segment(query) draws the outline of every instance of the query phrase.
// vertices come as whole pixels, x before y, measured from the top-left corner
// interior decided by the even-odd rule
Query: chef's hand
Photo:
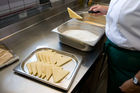
[[[106,15],[108,10],[108,6],[100,5],[96,5],[92,6],[89,10],[90,11],[100,11],[100,13],[93,13],[93,15]]]
[[[133,83],[133,79],[130,79],[128,80],[121,85],[120,88],[123,93],[140,93],[140,86],[136,85]],[[140,70],[135,76],[139,81],[140,79]]]

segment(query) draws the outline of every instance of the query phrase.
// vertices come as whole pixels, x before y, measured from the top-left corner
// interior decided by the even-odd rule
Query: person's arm
[[[100,13],[93,13],[93,15],[106,15],[108,10],[108,6],[102,5],[96,5],[92,6],[89,10],[90,11],[100,11]]]
[[[121,91],[124,93],[140,93],[140,85],[136,85],[133,83],[133,79],[130,79],[126,81],[120,86]],[[135,76],[138,80],[140,84],[140,70]]]

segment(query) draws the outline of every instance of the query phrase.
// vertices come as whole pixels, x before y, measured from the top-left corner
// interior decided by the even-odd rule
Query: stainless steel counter
[[[13,68],[14,68],[21,62],[33,51],[38,47],[43,46],[51,48],[66,51],[75,54],[81,55],[83,58],[82,63],[74,80],[70,88],[70,89],[66,92],[71,93],[89,69],[92,66],[99,55],[101,51],[102,44],[100,43],[96,45],[94,50],[90,52],[83,52],[60,43],[56,33],[52,33],[51,30],[69,19],[67,13],[65,12],[61,12],[56,15],[46,19],[45,20],[40,22],[40,23],[23,30],[12,36],[2,41],[4,43],[17,54],[20,58],[21,59],[17,62],[0,70],[0,93],[43,93],[61,93],[65,91],[60,90],[43,83],[38,82],[29,78],[22,76],[13,72]]]

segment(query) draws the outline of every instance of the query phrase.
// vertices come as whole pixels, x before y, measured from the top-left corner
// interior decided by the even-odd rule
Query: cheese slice
[[[36,65],[37,69],[37,74],[38,72],[37,76],[40,77],[42,76],[42,69],[41,71],[42,67],[42,62],[38,62],[36,63],[37,67]]]
[[[52,68],[53,72],[53,79],[55,83],[58,83],[64,79],[69,73],[69,71],[64,70],[60,67],[53,66]]]
[[[47,61],[46,56],[46,52],[44,51],[39,51],[41,52],[37,52],[36,55],[38,61],[46,63]]]
[[[82,17],[75,12],[69,8],[67,8],[70,18],[83,19]]]
[[[61,54],[56,53],[58,54],[55,55],[56,63],[57,65],[57,62],[61,60]]]
[[[42,60],[45,64],[47,62],[46,57],[47,56],[45,51],[43,51],[41,52]]]
[[[50,60],[51,64],[56,64],[57,60],[56,59],[56,52],[52,52],[50,56]]]
[[[41,79],[42,78],[43,80],[46,76],[45,73],[42,73]]]
[[[38,62],[33,62],[31,63],[30,63],[33,73],[34,76],[38,75],[37,74],[37,67],[36,63]]]
[[[41,78],[44,79],[46,76],[45,72],[45,68],[44,64],[45,64],[47,63],[42,63],[42,65],[41,70],[42,74]]]
[[[52,65],[50,64],[44,64],[44,70],[46,77],[47,80],[49,80],[52,74]]]
[[[55,65],[60,66],[61,66],[72,60],[72,58],[67,56],[61,56],[59,60],[57,60],[57,64]]]
[[[40,52],[38,52],[36,53],[37,61],[40,61],[41,63],[41,59]]]
[[[40,52],[41,60],[41,61],[45,63],[50,63],[48,64],[52,63],[50,61],[49,55],[51,54],[51,50],[46,50],[48,51],[42,51]]]
[[[83,21],[83,22],[94,25],[102,27],[105,27],[105,25],[93,22],[89,21]]]
[[[33,74],[33,71],[31,67],[31,63],[29,63],[26,65],[29,72],[29,74]]]
[[[45,57],[45,62],[49,63],[48,62],[49,60],[48,57],[48,53],[49,55],[48,50],[45,50],[43,53],[44,59]]]
[[[47,63],[50,64],[51,63],[50,60],[50,55],[52,52],[53,51],[48,51],[50,50],[46,51],[46,53]]]

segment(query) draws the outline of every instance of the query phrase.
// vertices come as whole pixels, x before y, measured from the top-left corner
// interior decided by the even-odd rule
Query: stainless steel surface
[[[95,49],[89,52],[82,52],[78,50],[62,44],[60,43],[59,42],[59,38],[58,40],[57,34],[51,32],[52,29],[60,25],[68,20],[69,18],[66,12],[62,12],[50,18],[46,18],[46,20],[42,21],[41,22],[37,24],[27,28],[22,31],[15,34],[10,37],[3,40],[2,42],[8,46],[9,48],[13,50],[15,54],[19,56],[20,60],[14,64],[13,64],[2,69],[0,69],[0,93],[41,93],[39,92],[46,93],[61,93],[66,91],[59,90],[53,87],[51,87],[48,85],[43,85],[45,84],[39,82],[35,82],[34,80],[29,79],[25,77],[20,76],[13,72],[13,69],[27,57],[30,53],[36,49],[36,47],[42,46],[65,51],[71,53],[75,55],[77,54],[83,57],[83,59],[78,71],[69,90],[67,91],[68,93],[75,92],[75,88],[90,68],[94,63],[97,58],[101,52],[102,50],[102,39],[95,47]],[[23,27],[22,25],[26,26],[29,22],[30,24],[36,19],[40,19],[42,20],[41,16],[36,16],[23,21],[22,20],[22,24],[14,24],[9,26],[1,30],[4,32],[9,31],[6,33],[10,33],[11,30],[16,30],[23,29]],[[46,10],[45,12],[41,14],[43,17],[50,13],[47,12]],[[63,2],[59,2],[59,6],[65,4],[64,0],[60,0]],[[70,5],[74,7],[76,6],[76,5],[75,3]],[[63,8],[63,7],[59,9],[60,12]],[[66,7],[70,4],[68,4],[64,7]],[[78,6],[76,9],[80,9]]]
[[[19,59],[19,57],[14,53],[13,52],[13,51],[8,48],[8,47],[3,44],[0,44],[0,46],[4,47],[4,48],[8,50],[6,51],[8,51],[14,56],[8,60],[8,61],[3,64],[0,65],[0,69],[13,63]]]
[[[66,22],[54,29],[51,31],[58,33],[60,41],[61,42],[65,44],[80,50],[85,51],[91,51],[93,48],[101,38],[103,36],[104,32],[104,28],[99,27],[89,24],[83,22],[75,19],[72,19]],[[86,30],[98,36],[98,38],[94,41],[87,42],[83,41],[67,36],[62,33],[69,30]]]
[[[31,53],[24,61],[19,64],[21,65],[18,65],[15,69],[14,67],[14,71],[21,74],[31,78],[34,79],[35,79],[41,82],[51,85],[64,90],[68,90],[69,89],[73,79],[74,79],[75,76],[81,63],[82,59],[82,57],[78,55],[73,55],[73,54],[62,51],[57,50],[49,48],[40,48],[36,50]],[[52,77],[48,80],[50,81],[48,81],[44,79],[38,78],[38,76],[30,75],[26,66],[27,63],[33,62],[37,61],[36,54],[38,51],[42,51],[45,50],[51,50],[55,52],[63,55],[68,56],[72,58],[72,61],[71,61],[61,67],[70,72],[67,77],[64,78],[61,82],[57,83],[53,82],[53,78]]]

